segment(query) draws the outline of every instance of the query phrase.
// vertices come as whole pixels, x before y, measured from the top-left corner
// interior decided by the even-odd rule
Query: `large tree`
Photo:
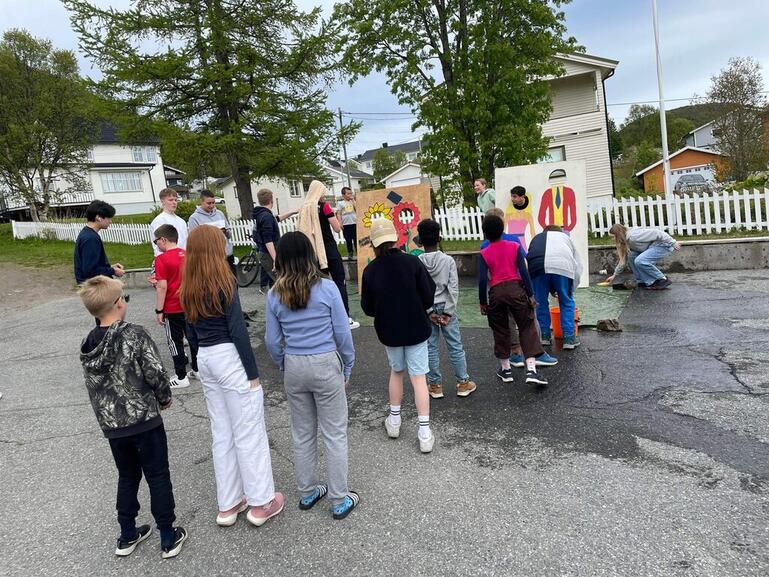
[[[29,206],[33,221],[48,220],[51,204],[70,191],[84,191],[91,187],[85,176],[90,148],[96,139],[97,125],[93,111],[93,97],[87,91],[79,75],[75,55],[70,51],[53,49],[50,41],[36,38],[22,30],[11,30],[4,33],[0,45],[0,185],[12,199],[19,199]]]
[[[574,50],[574,39],[565,39],[564,16],[560,9],[565,0],[350,0],[337,6],[335,16],[342,24],[345,31],[340,40],[352,81],[375,70],[386,72],[392,92],[418,116],[415,125],[427,128],[423,160],[426,170],[449,179],[465,190],[466,200],[472,201],[471,183],[478,177],[492,178],[496,167],[537,161],[545,154],[548,142],[541,134],[540,125],[548,119],[551,109],[547,78],[562,73],[554,55]]]
[[[407,160],[405,153],[401,150],[397,150],[391,155],[387,149],[381,148],[374,153],[372,160],[372,170],[375,178],[378,182],[399,168],[406,164]]]
[[[643,104],[639,105],[633,104],[630,108],[626,119],[621,128],[620,132],[623,148],[630,148],[645,143],[653,147],[661,148],[662,144],[659,110],[656,106]],[[666,123],[668,147],[671,154],[683,146],[684,138],[695,126],[691,120],[679,116],[671,111],[666,111]]]
[[[714,121],[714,133],[718,150],[728,157],[728,176],[738,181],[744,180],[752,171],[766,169],[767,151],[766,135],[763,129],[762,116],[767,105],[761,68],[760,64],[750,58],[731,58],[726,68],[721,70],[719,74],[712,77],[712,84],[706,98],[708,102],[723,105],[727,112]]]
[[[336,147],[332,113],[325,108],[325,87],[334,73],[331,31],[321,19],[319,9],[302,13],[291,0],[263,0],[257,3],[240,0],[136,0],[130,9],[99,8],[86,0],[62,0],[71,12],[73,26],[79,36],[81,48],[100,68],[104,76],[98,89],[146,118],[191,127],[202,139],[188,143],[199,152],[226,157],[236,185],[243,215],[252,212],[251,178],[269,175],[300,177],[318,171],[317,160],[327,149]]]

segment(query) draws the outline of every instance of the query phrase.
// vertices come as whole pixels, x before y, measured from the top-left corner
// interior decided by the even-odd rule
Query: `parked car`
[[[681,176],[676,182],[674,186],[674,192],[678,194],[712,192],[714,189],[714,185],[705,179],[703,175],[699,174],[686,174]]]

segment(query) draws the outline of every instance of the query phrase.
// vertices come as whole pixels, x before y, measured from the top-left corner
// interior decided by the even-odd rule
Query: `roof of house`
[[[228,176],[224,177],[216,178],[215,180],[211,181],[211,187],[218,188],[220,187],[233,178],[232,176]]]
[[[326,168],[341,175],[346,176],[347,172],[343,165],[339,161],[333,160],[328,160]],[[357,169],[350,169],[350,174],[351,178],[366,179],[372,179],[375,177],[373,175]]]
[[[411,162],[408,162],[390,174],[380,180],[379,182],[384,182],[399,173],[410,167],[414,167],[421,168],[419,164]]]
[[[715,156],[726,156],[722,154],[708,149],[696,147],[687,146],[680,149],[674,153],[669,156],[669,160],[687,151],[698,152],[708,154]],[[663,160],[659,160],[636,173],[635,176],[640,176],[659,165],[662,164]]]
[[[405,153],[421,151],[422,140],[418,140],[409,142],[387,146],[386,149],[391,155],[398,151],[402,151]],[[366,161],[373,159],[374,154],[383,147],[366,150],[363,154],[359,155],[355,160]]]
[[[100,126],[100,134],[98,142],[100,144],[129,144],[125,140],[121,140],[118,135],[119,128],[114,123],[107,121],[103,121]],[[157,145],[160,139],[156,136],[151,136],[149,137],[135,141],[131,141],[130,144],[149,144]]]
[[[556,56],[556,58],[592,65],[600,67],[615,69],[620,61],[583,53],[572,53],[568,54],[562,53]]]
[[[169,165],[164,164],[163,166],[165,172],[174,172],[172,173],[183,175],[187,173],[183,171],[182,170]]]

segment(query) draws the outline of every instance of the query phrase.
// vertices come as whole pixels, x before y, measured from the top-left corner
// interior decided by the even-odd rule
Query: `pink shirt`
[[[485,248],[481,250],[481,255],[488,268],[489,274],[489,286],[494,286],[505,281],[518,280],[522,280],[518,267],[517,262],[520,244],[514,241],[499,240],[501,241],[491,243]]]

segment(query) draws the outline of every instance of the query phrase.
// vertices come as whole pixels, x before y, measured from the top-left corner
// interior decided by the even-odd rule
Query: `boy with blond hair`
[[[98,422],[109,443],[118,472],[117,515],[121,530],[115,553],[118,557],[130,555],[152,532],[151,525],[135,526],[140,507],[137,496],[142,475],[146,478],[151,497],[151,509],[161,535],[162,558],[171,558],[179,554],[187,537],[186,529],[173,526],[175,506],[168,462],[167,439],[160,412],[170,406],[172,401],[168,378],[162,365],[157,347],[143,327],[125,322],[128,298],[120,281],[99,275],[84,282],[79,291],[82,303],[98,323],[81,343],[80,358],[83,367],[86,387]]]

